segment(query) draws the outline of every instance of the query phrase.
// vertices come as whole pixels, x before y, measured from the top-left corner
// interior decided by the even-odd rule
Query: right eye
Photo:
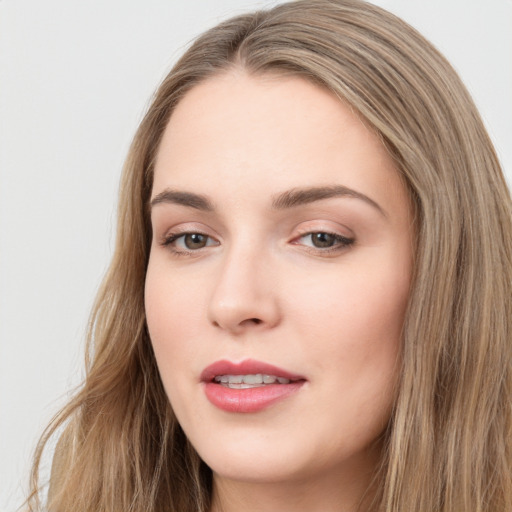
[[[197,232],[184,232],[179,233],[172,233],[164,238],[162,245],[168,247],[176,254],[188,254],[210,246],[215,246],[219,244],[215,239],[203,233]]]

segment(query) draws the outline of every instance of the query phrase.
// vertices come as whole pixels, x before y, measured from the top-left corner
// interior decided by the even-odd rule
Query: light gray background
[[[113,244],[117,184],[122,163],[131,138],[154,88],[189,41],[204,29],[233,14],[277,3],[245,0],[0,0],[0,512],[13,512],[21,502],[31,455],[37,436],[82,376],[83,335],[93,297],[108,263]],[[480,108],[506,170],[512,174],[512,0],[374,0],[418,28],[442,50],[460,72]]]

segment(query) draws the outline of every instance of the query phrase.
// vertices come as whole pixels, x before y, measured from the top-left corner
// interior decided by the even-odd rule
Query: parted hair
[[[415,242],[414,272],[402,339],[399,383],[379,465],[375,471],[369,512],[497,512],[512,510],[512,366],[512,236],[510,196],[494,149],[473,102],[454,70],[440,53],[408,24],[384,10],[358,0],[300,0],[233,18],[205,32],[191,45],[160,85],[134,138],[124,168],[120,189],[115,252],[91,314],[84,383],[44,432],[35,455],[27,510],[57,512],[207,512],[211,503],[212,477],[210,469],[202,462],[176,420],[160,380],[145,321],[144,284],[152,235],[148,209],[155,157],[164,130],[177,103],[195,84],[238,67],[253,75],[272,73],[301,77],[329,90],[361,117],[383,141],[407,187],[414,206]],[[47,502],[40,499],[39,467],[46,444],[58,435]]]

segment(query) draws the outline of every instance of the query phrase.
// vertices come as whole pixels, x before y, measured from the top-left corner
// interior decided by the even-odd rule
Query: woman
[[[87,378],[82,390],[47,430],[36,457],[34,484],[44,443],[65,423],[54,458],[47,510],[134,510],[213,511],[247,510],[440,511],[498,511],[512,509],[510,388],[511,248],[510,200],[497,158],[470,97],[447,62],[413,29],[381,9],[353,0],[305,0],[232,19],[208,31],[186,52],[160,87],[134,139],[122,179],[117,243],[113,261],[93,312]],[[34,489],[32,509],[38,508]]]

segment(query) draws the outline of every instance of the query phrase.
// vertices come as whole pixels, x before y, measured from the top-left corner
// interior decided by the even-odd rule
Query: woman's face
[[[412,253],[412,215],[407,193],[382,142],[349,108],[328,92],[300,78],[254,76],[232,71],[196,85],[179,103],[165,131],[156,160],[152,200],[153,239],[145,289],[147,322],[164,387],[177,417],[188,438],[218,479],[260,482],[302,480],[319,475],[368,472],[375,460],[370,447],[388,423],[399,366],[401,333],[411,277]]]

